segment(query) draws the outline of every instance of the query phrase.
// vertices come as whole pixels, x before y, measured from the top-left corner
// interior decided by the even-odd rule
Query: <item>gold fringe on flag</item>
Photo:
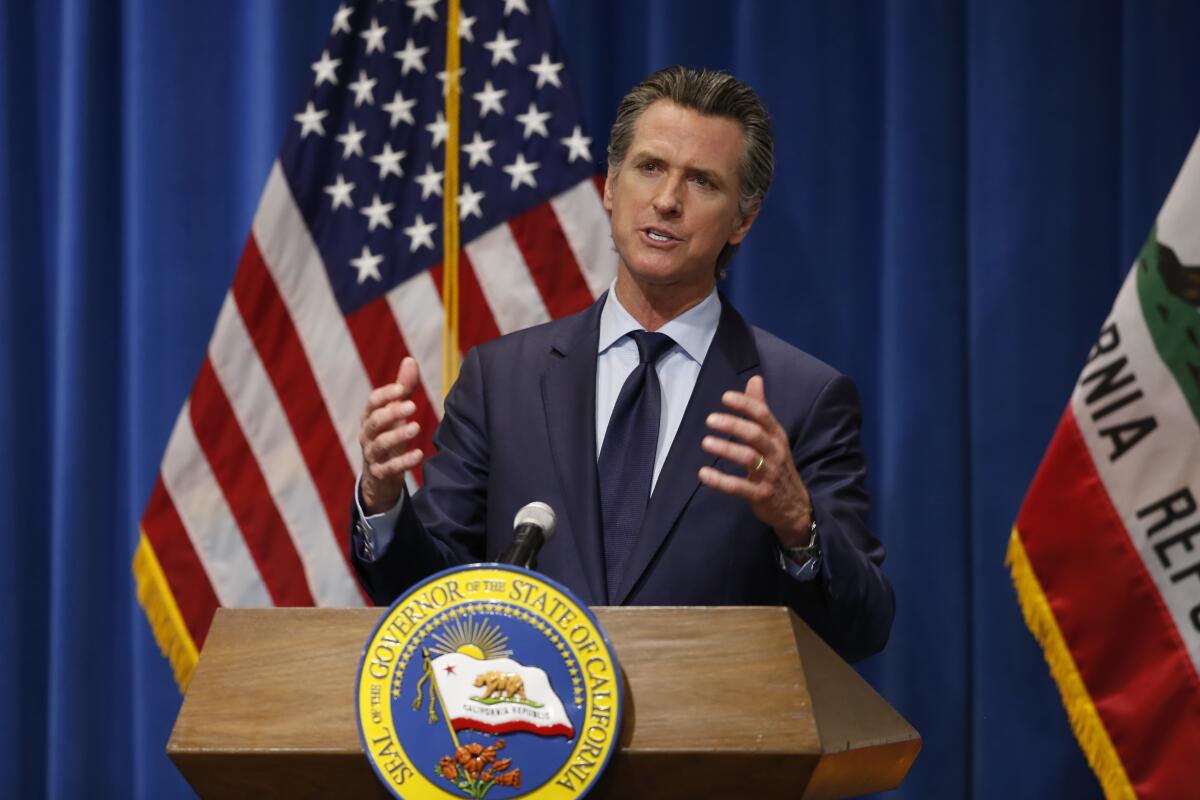
[[[198,660],[198,651],[183,619],[175,599],[150,542],[142,530],[132,564],[132,570],[136,583],[138,600],[143,608],[154,636],[164,656],[168,658],[181,693],[186,691]]]
[[[443,343],[443,395],[447,394],[457,377],[459,362],[459,222],[457,205],[459,174],[460,86],[458,72],[461,63],[459,33],[460,0],[448,0],[447,28],[445,117],[448,125],[448,131],[444,144],[443,209],[443,278],[442,295],[445,317]]]
[[[1074,662],[1020,539],[1018,529],[1014,526],[1010,539],[1005,563],[1009,568],[1026,624],[1041,646],[1052,676],[1056,683],[1075,736],[1108,799],[1137,798],[1129,779]]]

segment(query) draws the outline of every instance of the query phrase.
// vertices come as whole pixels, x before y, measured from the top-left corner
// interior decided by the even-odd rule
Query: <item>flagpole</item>
[[[445,144],[443,187],[443,270],[442,297],[445,316],[443,343],[443,396],[448,393],[457,376],[459,347],[459,232],[457,204],[459,176],[460,88],[458,73],[461,61],[458,31],[459,21],[459,0],[448,0],[446,52],[446,83],[445,116],[448,127]]]
[[[453,727],[452,721],[448,713],[441,695],[436,676],[436,670],[433,669],[431,660],[429,657],[427,648],[422,648],[423,655],[428,666],[433,692],[442,711],[442,715],[445,720],[454,744],[456,754],[460,746],[456,732]]]

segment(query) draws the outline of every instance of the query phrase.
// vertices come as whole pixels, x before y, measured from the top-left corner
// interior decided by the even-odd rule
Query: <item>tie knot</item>
[[[671,337],[661,333],[638,330],[630,333],[637,345],[639,350],[640,364],[655,364],[675,343]]]

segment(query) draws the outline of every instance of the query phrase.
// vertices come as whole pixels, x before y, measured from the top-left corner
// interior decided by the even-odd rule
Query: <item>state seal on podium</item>
[[[565,587],[522,567],[489,564],[451,569],[432,576],[397,600],[379,621],[365,647],[358,674],[356,701],[362,747],[378,776],[395,796],[410,800],[437,798],[579,798],[592,789],[615,749],[621,721],[622,677],[611,647],[590,610]]]

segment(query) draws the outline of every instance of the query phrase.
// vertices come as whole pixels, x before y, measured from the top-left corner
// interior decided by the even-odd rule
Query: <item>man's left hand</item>
[[[710,414],[706,422],[711,431],[732,437],[728,439],[712,435],[706,436],[701,443],[704,450],[746,468],[746,476],[733,475],[708,466],[699,469],[699,479],[707,486],[747,500],[755,516],[773,529],[784,547],[801,547],[809,544],[812,509],[810,496],[794,464],[786,433],[772,413],[765,400],[762,376],[754,376],[748,381],[744,392],[726,391],[722,397],[723,404],[736,414],[718,412]]]

